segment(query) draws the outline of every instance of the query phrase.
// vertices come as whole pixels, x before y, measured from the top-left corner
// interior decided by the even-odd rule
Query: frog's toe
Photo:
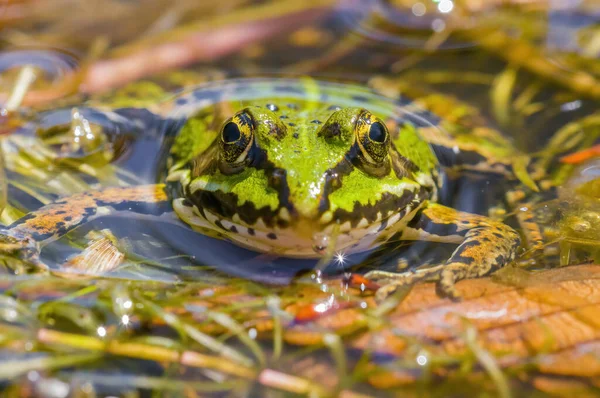
[[[420,281],[436,281],[436,293],[441,297],[447,298],[456,301],[460,301],[462,297],[455,286],[456,281],[464,278],[463,271],[464,264],[454,263],[422,270],[415,272],[413,271],[409,272],[397,273],[381,271],[373,271],[365,275],[368,279],[385,284],[377,290],[375,299],[380,302],[397,291],[397,289],[407,286],[411,286]],[[440,269],[443,267],[450,267],[447,269]]]
[[[413,271],[401,272],[393,272],[387,271],[375,270],[367,273],[365,276],[368,280],[376,282],[382,285],[382,288],[388,285],[392,285],[398,287],[403,286],[412,285],[419,281],[424,279],[423,276]]]
[[[416,273],[412,271],[399,273],[384,271],[376,271],[378,270],[369,272],[364,276],[368,279],[383,284],[377,291],[375,295],[376,300],[380,302],[396,292],[400,288],[408,286],[413,286],[415,283],[424,279],[423,275]]]
[[[439,279],[436,285],[436,291],[439,296],[443,297],[448,298],[454,301],[460,301],[462,297],[456,288],[455,284],[457,280],[457,274],[452,268],[448,268],[441,271]],[[452,264],[448,264],[448,266],[452,267]]]
[[[401,278],[405,278],[405,273],[401,273],[381,270],[374,270],[367,272],[364,276],[367,280],[385,283],[389,283],[391,281],[395,281]]]
[[[47,266],[41,261],[39,243],[32,237],[27,235],[15,234],[8,230],[0,231],[0,255],[5,255],[9,257],[12,257],[42,269],[47,269]]]
[[[405,283],[389,283],[379,288],[375,294],[375,300],[379,303],[383,301],[387,298],[393,294],[400,288],[407,285],[409,285]]]

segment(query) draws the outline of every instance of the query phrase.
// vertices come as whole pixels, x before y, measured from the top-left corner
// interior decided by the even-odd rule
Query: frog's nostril
[[[269,177],[269,185],[276,189],[278,189],[282,187],[285,182],[286,174],[285,170],[279,169],[278,169],[273,170],[273,171]]]
[[[328,234],[324,233],[315,233],[313,236],[313,249],[316,253],[321,254],[321,255],[326,253],[329,246],[331,242],[331,238]]]

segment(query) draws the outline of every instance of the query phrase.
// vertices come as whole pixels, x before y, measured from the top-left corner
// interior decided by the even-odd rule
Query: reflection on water
[[[340,3],[348,8],[345,13],[340,13],[339,17],[352,32],[360,37],[387,47],[392,51],[421,48],[426,47],[431,35],[430,32],[442,33],[451,27],[446,25],[460,23],[463,28],[465,24],[470,24],[468,16],[462,18],[456,15],[451,18],[455,3],[451,0],[444,0],[437,2],[413,2],[412,6],[404,5],[382,0],[371,0],[367,1],[345,1]],[[457,49],[472,46],[472,43],[451,40],[445,42],[437,49]]]
[[[79,66],[79,60],[72,54],[63,51],[39,49],[20,49],[2,52],[0,56],[0,90],[0,98],[3,102],[2,112],[10,111],[14,112],[21,104],[28,105],[33,105],[50,101],[61,97],[74,89],[73,82],[75,72]]]
[[[71,54],[65,52],[40,49],[31,49],[29,50],[5,51],[0,54],[0,72],[3,76],[7,76],[6,73],[12,69],[20,68],[24,65],[32,65],[44,74],[44,77],[49,80],[59,80],[69,74],[78,67],[78,60]],[[5,78],[7,84],[10,80]],[[10,88],[5,85],[4,89]]]

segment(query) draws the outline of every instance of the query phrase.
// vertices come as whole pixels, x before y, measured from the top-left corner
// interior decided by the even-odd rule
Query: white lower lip
[[[243,223],[236,216],[236,221],[221,219],[215,214],[205,210],[206,219],[195,208],[183,206],[183,199],[176,199],[173,203],[173,207],[180,218],[195,230],[206,235],[218,237],[229,240],[237,245],[256,251],[278,255],[283,257],[302,258],[318,258],[322,256],[314,250],[315,242],[312,238],[299,233],[293,228],[267,228],[261,220],[253,225],[247,225]],[[323,231],[316,231],[316,234],[328,236],[327,241],[335,246],[334,251],[346,254],[355,253],[373,249],[404,228],[407,222],[418,209],[407,209],[403,218],[399,212],[389,216],[385,229],[381,230],[381,220],[359,227],[347,230],[340,228],[334,228],[333,224],[329,224]],[[217,221],[227,229],[234,227],[237,232],[226,232],[216,225]],[[275,239],[270,238],[269,234],[275,234]],[[253,234],[249,234],[249,228],[253,230]]]

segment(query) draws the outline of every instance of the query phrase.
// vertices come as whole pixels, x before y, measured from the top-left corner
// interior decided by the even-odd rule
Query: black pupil
[[[386,135],[385,129],[383,125],[378,122],[374,122],[376,123],[372,123],[369,132],[369,137],[372,141],[382,143],[385,141]]]
[[[224,126],[222,134],[223,140],[226,143],[231,143],[235,142],[240,139],[241,135],[240,131],[238,127],[235,123],[231,122],[229,122]]]

